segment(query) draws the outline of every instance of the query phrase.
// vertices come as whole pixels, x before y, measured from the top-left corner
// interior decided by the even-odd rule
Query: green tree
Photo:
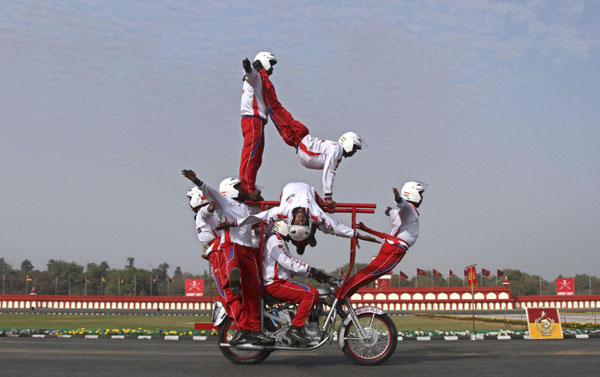
[[[25,259],[21,264],[21,271],[27,273],[32,272],[30,271],[34,270],[34,267],[29,259]]]

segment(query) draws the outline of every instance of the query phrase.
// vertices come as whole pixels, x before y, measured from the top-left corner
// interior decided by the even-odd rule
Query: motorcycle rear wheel
[[[265,360],[270,354],[272,350],[243,350],[232,347],[223,347],[219,345],[222,343],[228,343],[237,333],[238,329],[232,318],[227,317],[220,326],[218,330],[218,342],[220,350],[229,361],[235,364],[242,364],[247,365],[258,364]]]
[[[361,339],[357,329],[353,322],[348,323],[344,331],[344,346],[342,350],[346,356],[356,364],[361,365],[377,365],[382,363],[389,359],[396,349],[397,343],[397,330],[392,320],[387,314],[365,313],[358,315],[359,321],[367,336],[367,339]]]

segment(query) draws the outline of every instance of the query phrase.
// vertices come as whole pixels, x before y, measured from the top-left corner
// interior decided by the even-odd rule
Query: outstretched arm
[[[193,170],[189,170],[185,169],[181,171],[182,175],[191,181],[197,186],[199,187],[203,185],[203,181],[202,181],[197,177],[195,172]]]

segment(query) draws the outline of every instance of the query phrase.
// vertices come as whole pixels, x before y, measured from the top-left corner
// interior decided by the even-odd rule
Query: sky
[[[439,1],[244,1],[0,1],[0,256],[17,268],[26,257],[41,270],[50,258],[85,263],[107,261],[112,268],[122,268],[132,256],[138,268],[153,268],[164,262],[195,274],[207,270],[185,194],[191,185],[180,173],[182,168],[194,169],[203,180],[217,188],[221,179],[238,174],[241,147],[240,100],[243,73],[241,60],[263,50],[273,52],[279,61],[271,78],[282,104],[317,137],[336,141],[345,131],[356,131],[370,147],[341,162],[333,189],[336,202],[377,203],[376,214],[359,215],[359,220],[378,230],[389,231],[391,224],[383,210],[393,204],[392,188],[414,179],[430,184],[421,207],[420,237],[397,268],[413,277],[416,268],[459,271],[472,263],[489,270],[516,268],[550,279],[582,273],[599,276],[600,152],[600,1],[493,1],[489,0]],[[285,183],[305,181],[321,192],[321,172],[301,167],[293,148],[285,145],[270,121],[265,130],[266,145],[258,180],[266,200],[277,200]],[[315,267],[331,270],[349,261],[349,240],[321,234],[317,248],[308,250],[302,258]],[[379,249],[375,244],[362,243],[356,261],[367,263]],[[335,219],[349,225],[350,216],[336,213]]]

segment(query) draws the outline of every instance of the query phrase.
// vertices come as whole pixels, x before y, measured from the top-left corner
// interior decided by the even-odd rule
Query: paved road
[[[548,376],[597,375],[600,368],[600,339],[543,341],[512,340],[506,341],[462,341],[400,342],[395,354],[387,363],[377,367],[359,367],[352,364],[336,346],[328,346],[311,352],[275,352],[262,364],[255,366],[239,366],[231,364],[223,358],[213,341],[199,342],[188,341],[138,340],[27,338],[0,338],[0,376],[111,376],[143,377],[154,376],[226,376],[230,377],[247,376],[281,376],[285,377],[308,376],[328,376],[335,377],[358,376],[485,376]]]

